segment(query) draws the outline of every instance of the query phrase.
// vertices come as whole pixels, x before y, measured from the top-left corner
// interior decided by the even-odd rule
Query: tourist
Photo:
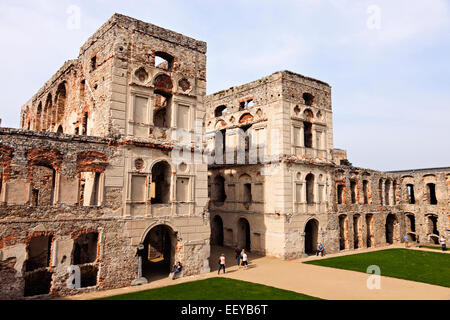
[[[235,254],[237,265],[240,269],[241,263],[241,258],[242,258],[241,254],[241,250],[237,247],[235,249]]]
[[[243,269],[247,269],[248,265],[248,257],[244,249],[242,251],[242,266],[245,268]]]
[[[220,272],[223,268],[224,274],[226,274],[226,259],[224,254],[222,253],[220,257],[219,258],[219,269],[218,273],[220,276]]]
[[[416,238],[417,243],[417,247],[420,248],[420,244],[419,235],[417,235],[417,240]]]
[[[408,248],[409,246],[409,238],[407,234],[405,234],[404,238],[405,244],[405,248]]]
[[[441,234],[440,241],[440,242],[442,246],[442,251],[446,251],[446,240],[444,236],[442,235]]]
[[[322,243],[320,243],[318,247],[317,255],[318,257],[320,253],[322,257],[324,256],[325,252],[324,247]]]
[[[178,263],[174,265],[173,270],[173,275],[172,279],[174,280],[178,278],[180,276],[183,269],[183,267],[181,263],[182,262],[178,262]]]

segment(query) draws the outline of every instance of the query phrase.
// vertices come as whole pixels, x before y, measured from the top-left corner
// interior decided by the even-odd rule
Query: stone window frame
[[[170,128],[179,129],[177,124],[178,120],[178,109],[180,105],[184,106],[189,108],[189,115],[188,128],[186,129],[189,133],[193,134],[195,131],[195,123],[197,111],[196,104],[196,100],[192,98],[187,98],[183,99],[178,96],[173,95],[172,100],[172,115],[171,124]]]
[[[174,178],[174,182],[173,186],[174,190],[174,199],[171,201],[178,204],[195,204],[194,188],[195,184],[195,175],[191,174],[176,174]],[[179,177],[181,179],[188,179],[189,181],[188,192],[189,196],[187,201],[182,201],[178,200],[177,195],[177,185]]]
[[[154,100],[155,102],[154,90],[146,88],[141,88],[134,86],[130,86],[129,102],[128,118],[126,122],[126,131],[128,135],[134,136],[134,126],[146,126],[149,128],[154,126],[153,120]],[[148,99],[147,106],[147,117],[146,122],[139,122],[134,119],[135,110],[136,102],[136,97],[140,97],[143,98]]]

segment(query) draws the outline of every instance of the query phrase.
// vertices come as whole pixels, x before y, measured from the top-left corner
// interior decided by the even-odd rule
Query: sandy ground
[[[367,288],[367,281],[371,275],[357,272],[304,264],[301,262],[322,259],[321,257],[310,257],[302,259],[287,261],[270,257],[263,257],[249,254],[250,267],[246,270],[238,269],[233,250],[228,248],[212,247],[211,272],[203,275],[188,277],[176,280],[162,279],[143,286],[125,288],[95,292],[64,298],[66,300],[87,300],[106,297],[158,288],[181,283],[217,277],[217,261],[220,254],[225,252],[227,259],[227,274],[219,276],[257,283],[301,293],[329,300],[450,300],[450,288],[381,276],[380,289],[371,290]],[[363,249],[335,254],[326,256],[331,257],[387,249],[386,248]],[[416,250],[423,250],[433,252],[442,252],[434,250],[412,248]],[[403,248],[403,245],[393,245],[388,248]]]

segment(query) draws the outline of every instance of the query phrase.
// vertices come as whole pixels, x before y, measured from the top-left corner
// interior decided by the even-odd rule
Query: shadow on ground
[[[234,248],[215,246],[211,246],[211,254],[209,260],[210,267],[212,272],[217,272],[219,268],[219,258],[222,253],[225,254],[226,259],[226,263],[227,273],[236,272],[235,268],[237,267],[237,260],[235,255]],[[257,267],[257,263],[258,259],[265,257],[263,255],[257,254],[251,252],[247,252],[249,263],[248,269]],[[231,267],[234,270],[230,270]]]

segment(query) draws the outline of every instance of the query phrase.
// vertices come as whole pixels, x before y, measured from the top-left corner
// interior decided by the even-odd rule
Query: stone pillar
[[[144,245],[142,244],[140,244],[138,248],[138,275],[137,279],[132,282],[131,285],[134,286],[146,284],[148,283],[148,281],[142,274],[142,256],[140,253],[140,251],[144,250]]]

